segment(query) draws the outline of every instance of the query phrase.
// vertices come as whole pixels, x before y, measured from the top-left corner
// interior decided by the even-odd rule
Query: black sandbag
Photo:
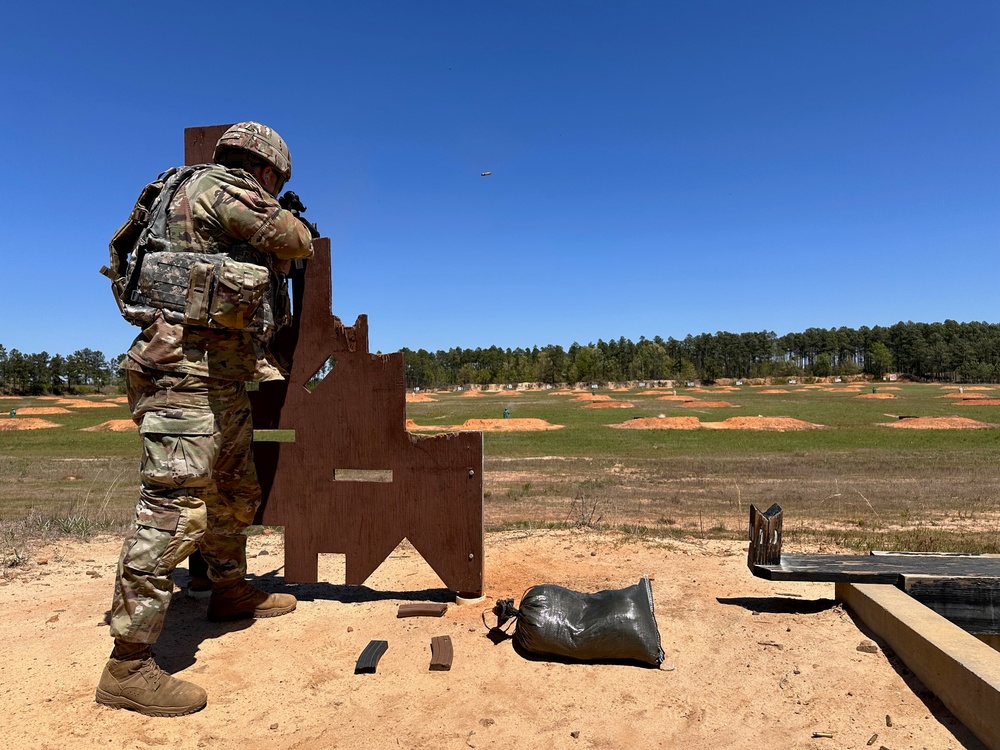
[[[590,594],[579,593],[556,585],[548,584],[531,587],[523,596],[519,608],[513,611],[517,618],[514,638],[517,645],[533,654],[563,657],[583,661],[626,660],[658,666],[664,658],[655,617],[650,581],[644,576],[637,584],[620,590],[608,590]]]

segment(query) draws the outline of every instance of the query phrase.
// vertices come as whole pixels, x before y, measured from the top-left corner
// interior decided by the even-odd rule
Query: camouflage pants
[[[251,451],[252,434],[251,409],[243,383],[175,373],[127,370],[129,404],[142,439],[139,501],[136,507],[136,527],[123,544],[112,607],[111,635],[122,641],[154,644],[161,631],[173,588],[172,571],[198,547],[208,564],[210,579],[218,581],[242,578],[246,574],[245,529],[253,520],[261,495]]]

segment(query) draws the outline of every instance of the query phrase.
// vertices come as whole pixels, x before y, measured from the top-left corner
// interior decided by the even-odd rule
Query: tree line
[[[124,354],[110,361],[102,352],[84,348],[66,356],[58,354],[50,356],[45,350],[39,353],[25,354],[15,348],[9,351],[0,343],[0,392],[19,395],[58,394],[85,389],[101,391],[108,387],[116,386],[119,378],[117,366]]]
[[[407,386],[425,388],[534,382],[547,384],[593,382],[659,381],[663,380],[713,382],[720,379],[745,379],[787,377],[818,377],[866,375],[878,379],[891,372],[914,379],[972,383],[1000,381],[1000,323],[945,321],[941,323],[900,322],[890,327],[812,328],[778,337],[773,331],[688,335],[684,339],[640,337],[638,342],[622,338],[582,345],[575,342],[566,349],[558,345],[514,349],[497,347],[430,351],[404,349]]]
[[[878,379],[891,371],[913,379],[971,383],[1000,381],[1000,324],[981,322],[959,323],[948,319],[942,323],[900,322],[890,327],[812,329],[778,336],[772,331],[689,335],[682,339],[641,336],[637,343],[626,338],[592,343],[509,349],[497,347],[430,351],[403,349],[407,388],[424,388],[533,382],[545,384],[673,380],[710,383],[720,379],[851,376],[864,374]],[[108,360],[101,352],[83,348],[70,355],[26,354],[0,345],[0,392],[19,394],[60,393],[86,387],[100,390],[118,385],[117,365],[123,355]]]

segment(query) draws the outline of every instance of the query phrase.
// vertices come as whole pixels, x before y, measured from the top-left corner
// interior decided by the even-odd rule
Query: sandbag
[[[517,646],[532,654],[561,657],[582,661],[626,660],[658,666],[664,658],[655,617],[650,581],[644,576],[637,584],[623,589],[603,591],[591,594],[579,593],[557,585],[546,584],[533,587],[524,593],[519,608],[514,608],[512,599],[498,601],[494,609],[500,627],[512,617],[516,619],[514,639]]]

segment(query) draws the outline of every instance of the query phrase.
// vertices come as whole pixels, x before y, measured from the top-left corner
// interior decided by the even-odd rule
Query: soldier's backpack
[[[262,254],[243,244],[228,253],[209,254],[174,250],[166,238],[166,210],[182,183],[214,165],[198,165],[169,169],[143,188],[128,219],[114,234],[109,245],[110,265],[100,269],[111,281],[113,295],[123,317],[131,323],[144,327],[151,324],[158,312],[169,322],[208,327],[223,327],[250,331],[268,338],[282,314],[276,315],[271,273]]]

